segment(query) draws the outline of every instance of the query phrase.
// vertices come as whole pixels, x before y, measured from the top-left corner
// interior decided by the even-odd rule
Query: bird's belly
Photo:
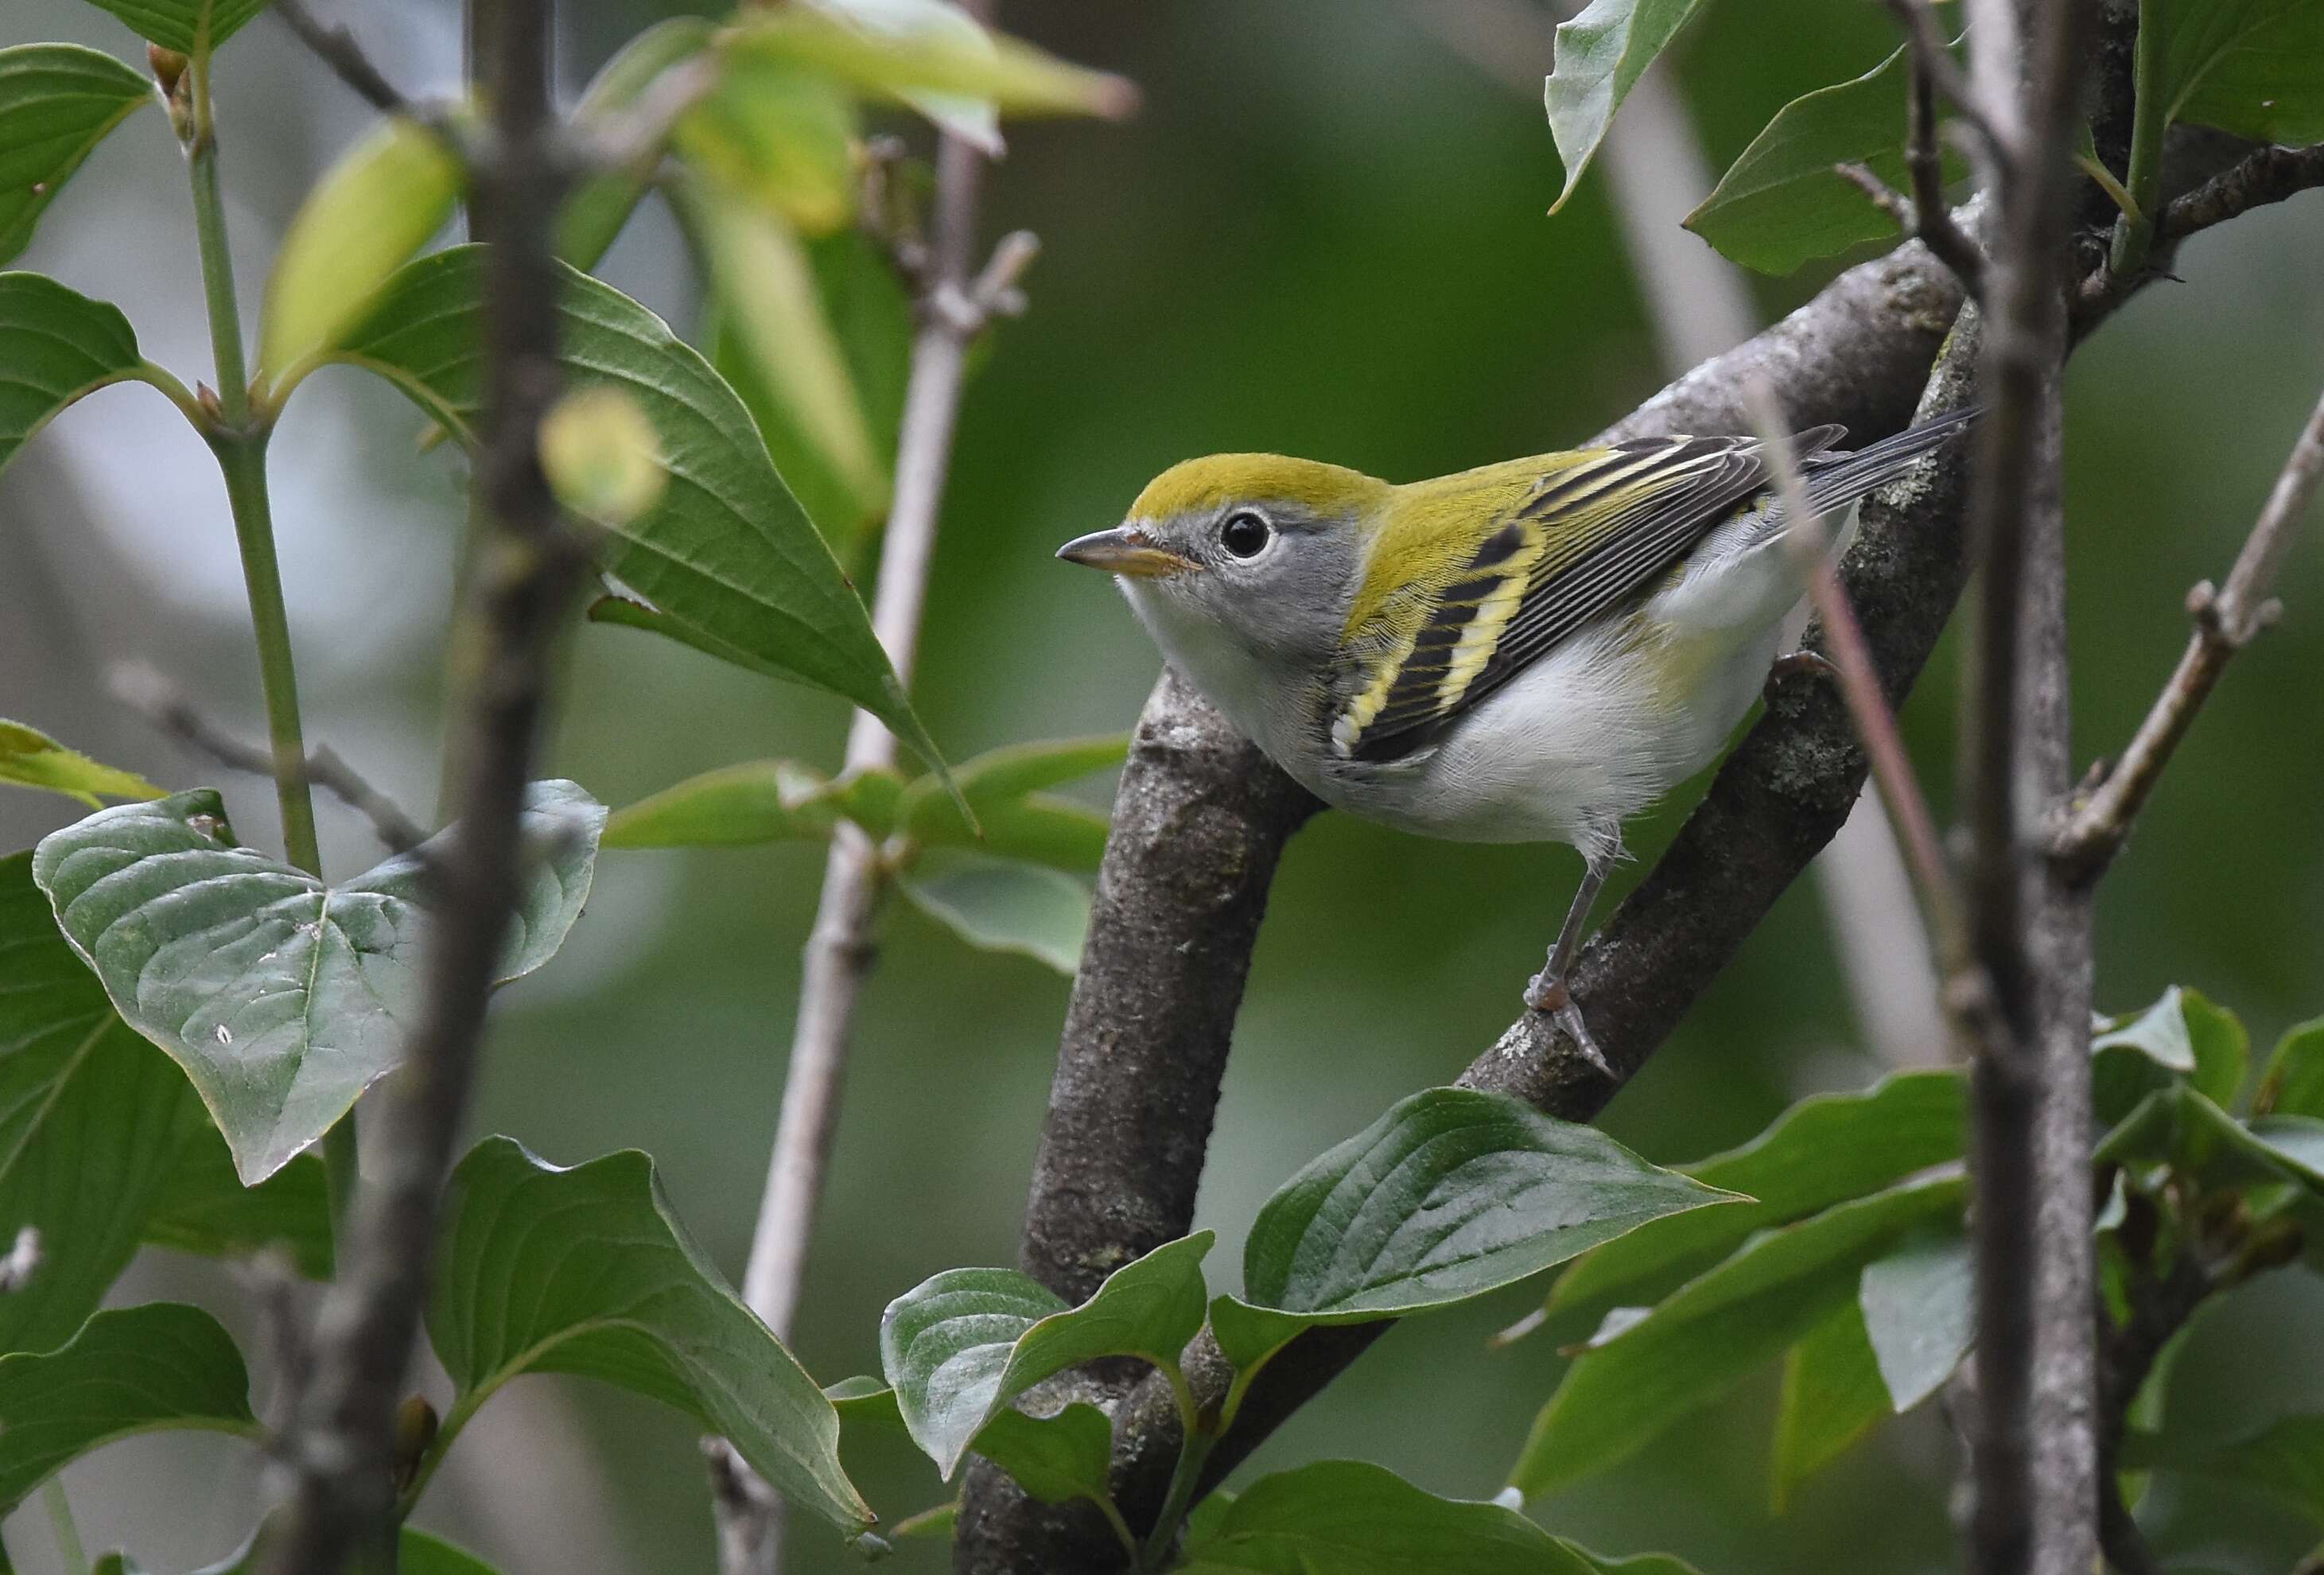
[[[1714,759],[1757,695],[1774,655],[1775,630],[1722,632],[1716,638],[1628,624],[1592,640],[1584,636],[1550,653],[1480,705],[1431,750],[1406,760],[1376,765],[1333,761],[1309,788],[1331,804],[1407,831],[1450,840],[1501,843],[1558,841],[1591,851],[1610,848],[1622,822]]]

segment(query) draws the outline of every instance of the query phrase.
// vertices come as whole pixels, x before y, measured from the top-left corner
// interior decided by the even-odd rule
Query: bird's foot
[[[1590,1032],[1584,1017],[1562,978],[1553,977],[1546,970],[1530,979],[1523,997],[1528,1009],[1550,1016],[1573,1041],[1579,1050],[1595,1069],[1610,1080],[1618,1081],[1618,1075]]]
[[[1839,668],[1827,658],[1816,651],[1803,649],[1784,654],[1776,658],[1763,686],[1763,696],[1772,702],[1776,685],[1785,678],[1799,675],[1807,675],[1835,681],[1840,677]]]

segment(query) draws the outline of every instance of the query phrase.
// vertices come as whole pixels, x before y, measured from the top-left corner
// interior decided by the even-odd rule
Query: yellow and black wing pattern
[[[1500,522],[1454,568],[1406,629],[1350,642],[1360,662],[1332,724],[1333,749],[1343,759],[1382,763],[1405,757],[1432,742],[1449,723],[1572,632],[1659,579],[1711,530],[1768,490],[1755,439],[1674,438],[1629,442],[1598,450],[1546,471],[1497,517]],[[1794,441],[1799,455],[1821,458],[1844,429],[1831,426],[1802,434]]]

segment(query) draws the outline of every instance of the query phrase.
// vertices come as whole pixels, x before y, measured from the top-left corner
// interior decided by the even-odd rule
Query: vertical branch
[[[1974,967],[1955,976],[1952,999],[1979,1045],[1972,1081],[1978,1307],[1969,1566],[1978,1575],[2083,1575],[2097,1557],[2088,1133],[2089,912],[2085,902],[2054,885],[2034,857],[2027,820],[2057,800],[2065,785],[2066,670],[2057,381],[2064,361],[2068,155],[2091,25],[2088,0],[2030,6],[2021,60],[2016,0],[1985,0],[1969,14],[1975,98],[1992,134],[1997,218],[1990,265],[1984,379],[1991,412],[1981,431],[1971,519],[1978,571],[1963,716],[1963,788],[1970,848],[1967,883]]]
[[[463,700],[459,819],[433,871],[433,925],[427,950],[420,1017],[381,1114],[378,1169],[358,1193],[341,1274],[317,1316],[312,1375],[285,1450],[296,1483],[288,1517],[266,1565],[276,1575],[327,1575],[392,1534],[389,1464],[395,1404],[429,1283],[442,1184],[469,1091],[494,967],[521,888],[517,818],[548,690],[550,643],[578,581],[584,556],[558,513],[538,463],[537,428],[558,387],[554,216],[566,183],[549,101],[549,14],[547,0],[499,0],[488,12],[494,46],[493,128],[473,172],[477,235],[490,243],[484,284],[485,415],[475,474],[476,571],[461,619],[473,626],[480,660]]]

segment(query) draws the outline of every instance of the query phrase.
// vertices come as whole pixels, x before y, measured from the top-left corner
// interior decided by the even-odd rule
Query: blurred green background
[[[1129,73],[1147,97],[1129,125],[1022,125],[990,185],[989,226],[1040,234],[1030,315],[1006,327],[967,393],[917,686],[921,711],[954,758],[1002,741],[1127,727],[1157,669],[1155,654],[1103,581],[1050,560],[1057,541],[1113,521],[1149,474],[1217,448],[1279,448],[1406,479],[1572,443],[1664,382],[1599,172],[1554,221],[1544,216],[1561,179],[1537,97],[1513,97],[1449,55],[1405,0],[1183,0],[1136,5],[1010,0],[1003,23],[1066,56]],[[820,849],[608,855],[587,916],[556,964],[503,1000],[474,1119],[567,1164],[630,1145],[657,1156],[681,1214],[738,1278],[766,1163]],[[2324,376],[2324,201],[2310,198],[2203,238],[2074,361],[2069,438],[2078,759],[2119,748],[2181,648],[2186,586],[2222,573]],[[1199,1222],[1221,1232],[1213,1278],[1230,1287],[1252,1211],[1295,1167],[1413,1088],[1450,1078],[1506,1024],[1579,870],[1570,852],[1425,843],[1331,815],[1299,836],[1276,884],[1205,1176]],[[878,1310],[936,1269],[1012,1258],[1067,983],[1028,961],[979,954],[898,907],[870,990],[797,1349],[821,1381],[874,1368]],[[158,400],[128,388],[70,411],[0,484],[0,710],[174,787],[213,774],[106,698],[104,669],[136,659],[174,674],[220,722],[260,734],[256,679],[223,495],[199,444]],[[2285,621],[2233,669],[2104,892],[2098,996],[2117,1009],[2185,981],[2245,1013],[2260,1042],[2324,1007],[2323,558],[2312,526],[2284,575]],[[277,508],[310,732],[423,814],[435,794],[441,637],[463,479],[396,395],[340,370],[302,391],[274,448]],[[1908,1418],[1808,1484],[1780,1519],[1766,1506],[1773,1371],[1636,1460],[1533,1509],[1554,1529],[1611,1552],[1668,1548],[1717,1575],[1749,1570],[1945,1569],[1955,1454],[1941,1420]],[[693,1431],[664,1412],[600,1389],[535,1378],[487,1408],[421,1515],[516,1572],[709,1570],[713,1540]],[[1802,884],[1604,1121],[1653,1159],[1682,1161],[1745,1139],[1801,1093],[1872,1082],[1812,890]],[[1560,1368],[1553,1338],[1489,1354],[1482,1339],[1534,1303],[1532,1287],[1406,1327],[1262,1451],[1257,1468],[1360,1454],[1461,1495],[1491,1494]],[[546,764],[617,806],[707,767],[778,755],[836,765],[844,710],[625,631],[582,631]],[[181,168],[159,116],[147,114],[99,150],[20,261],[127,309],[150,354],[192,379],[208,367]],[[222,155],[247,312],[299,192],[364,124],[352,97],[263,19],[221,58]],[[1680,42],[1674,64],[1718,169],[1791,97],[1868,68],[1895,41],[1871,0],[1727,0]],[[249,1523],[261,1473],[238,1445],[168,1437],[119,1445],[68,1473],[92,1549],[124,1543],[161,1572],[222,1553]],[[2190,1427],[2227,1433],[2324,1401],[2324,1289],[2280,1275],[2212,1313],[2178,1375],[2172,1403]],[[2264,1503],[2219,1488],[2155,1506],[2163,1552],[2240,1575],[2286,1568],[2300,1539]],[[418,0],[383,11],[339,5],[398,81],[426,91],[456,78],[456,9]],[[696,294],[671,226],[649,211],[606,261],[607,276],[687,328]],[[135,56],[128,32],[75,0],[14,0],[0,43],[66,37]],[[852,1456],[868,1497],[891,1520],[943,1496],[908,1446],[881,1438]],[[1952,660],[1941,652],[1906,718],[1926,782],[1949,797]],[[116,1294],[239,1305],[226,1270],[149,1253]],[[658,7],[567,5],[568,91]],[[61,798],[0,798],[0,847],[23,847],[74,813]],[[326,802],[326,857],[341,871],[373,860],[363,825]],[[273,839],[270,791],[223,782],[244,840]],[[1828,270],[1752,286],[1771,318],[1811,295]],[[794,1568],[846,1570],[850,1556],[807,1527]],[[46,1570],[46,1531],[22,1515],[9,1529],[29,1570]],[[1633,833],[1650,858],[1699,784]],[[934,1547],[906,1545],[898,1569],[941,1569]]]

